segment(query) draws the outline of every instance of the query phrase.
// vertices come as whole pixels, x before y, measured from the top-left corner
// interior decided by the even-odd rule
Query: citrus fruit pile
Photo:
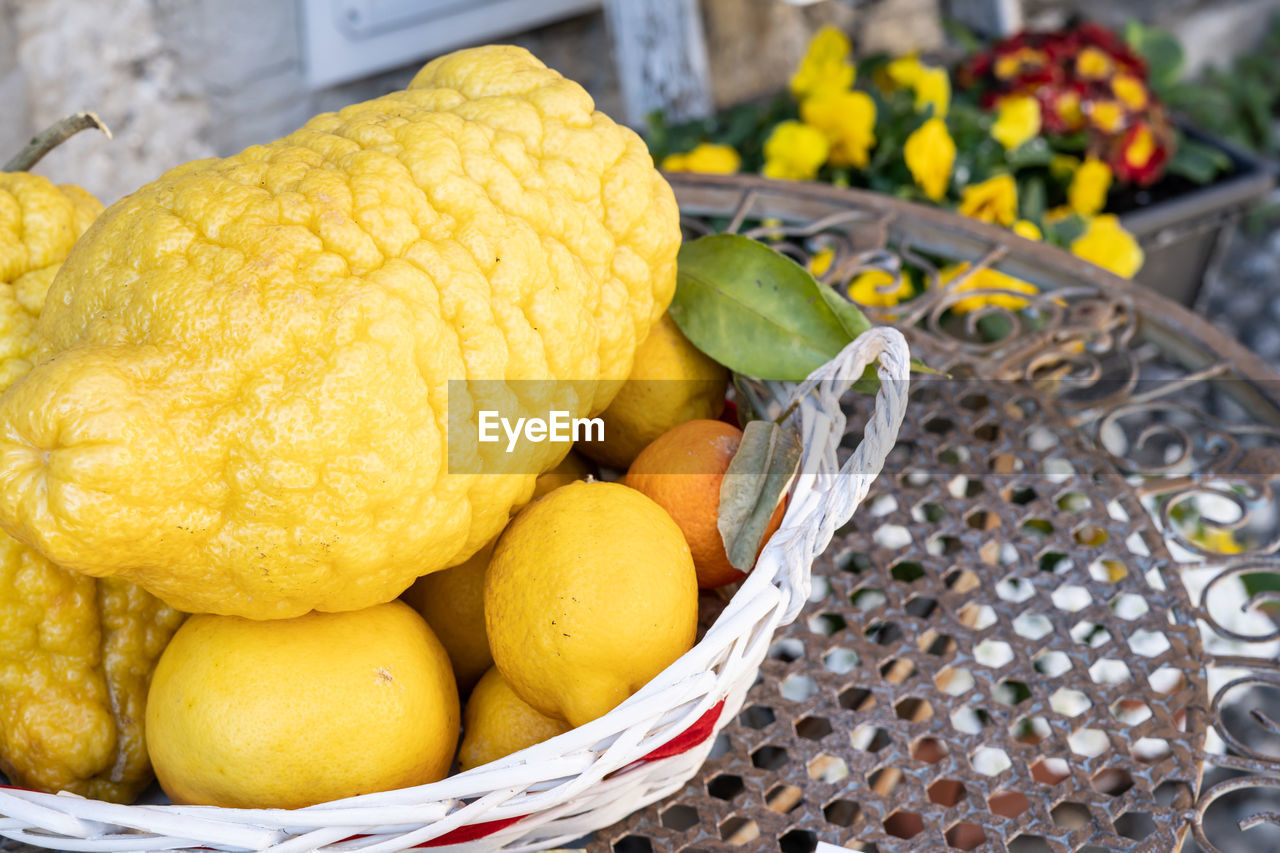
[[[700,592],[745,578],[729,564],[717,522],[721,483],[743,435],[739,427],[714,418],[724,407],[729,372],[699,353],[666,318],[639,349],[632,376],[603,418],[605,436],[658,435],[634,451],[616,445],[605,452],[624,467],[597,467],[578,451],[600,450],[585,440],[536,481],[531,501],[514,510],[500,533],[464,563],[420,577],[397,601],[340,613],[314,613],[277,621],[208,614],[192,616],[178,632],[154,672],[147,713],[147,739],[160,784],[174,801],[237,807],[297,807],[367,792],[424,783],[484,764],[599,718],[635,692],[694,645]],[[650,381],[667,397],[647,399]],[[768,532],[781,520],[780,504]]]
[[[427,64],[407,90],[317,117],[283,140],[176,168],[102,212],[83,192],[20,173],[0,177],[0,552],[0,670],[0,769],[16,784],[129,802],[154,773],[173,802],[245,808],[290,808],[439,780],[582,725],[614,709],[689,649],[697,637],[699,592],[741,580],[750,564],[726,551],[721,490],[745,433],[721,418],[731,371],[687,340],[670,314],[681,235],[673,196],[638,136],[598,113],[584,91],[517,47],[464,49]],[[603,438],[524,445],[514,457],[482,445],[455,466],[450,432],[521,387],[520,406],[602,419]],[[770,525],[752,535],[749,553],[778,525],[783,504],[774,496]]]

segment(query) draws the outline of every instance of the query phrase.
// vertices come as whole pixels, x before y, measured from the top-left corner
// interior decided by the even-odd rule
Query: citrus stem
[[[27,171],[42,159],[47,153],[78,132],[91,128],[96,128],[103,132],[108,139],[113,138],[110,130],[94,112],[81,112],[63,118],[32,138],[30,142],[14,157],[1,167],[0,171],[11,172]]]
[[[793,400],[786,410],[772,420],[779,426],[783,426],[788,418],[795,412],[800,405],[803,398],[799,398]]]

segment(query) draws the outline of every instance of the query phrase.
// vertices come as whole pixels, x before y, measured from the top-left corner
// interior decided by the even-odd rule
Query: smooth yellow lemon
[[[542,714],[522,700],[511,688],[497,667],[488,670],[475,686],[463,714],[463,737],[458,756],[459,769],[464,771],[500,758],[570,730],[568,723]]]
[[[570,452],[556,467],[544,473],[537,478],[531,500],[536,500],[557,488],[584,479],[593,474],[593,468],[589,462],[575,452]]]
[[[499,538],[485,578],[484,603],[487,632],[495,663],[517,694],[542,714],[563,719],[576,726],[595,719],[619,704],[691,647],[695,639],[698,595],[695,571],[688,544],[672,517],[650,498],[618,483],[590,482],[563,486],[521,510]]]
[[[604,441],[580,441],[576,446],[579,451],[602,464],[625,469],[646,446],[676,425],[695,419],[715,419],[723,412],[730,371],[691,344],[668,314],[664,314],[637,350],[635,364],[621,390],[601,416],[604,421]]]
[[[493,551],[492,541],[463,564],[419,578],[402,596],[427,622],[448,652],[460,693],[465,695],[493,664],[485,629],[483,602],[484,575]]]
[[[187,620],[166,649],[154,673],[146,712],[146,740],[160,784],[174,802],[248,808],[295,808],[344,797],[432,782],[447,774],[459,736],[459,701],[447,654],[424,620],[403,602],[395,602],[338,614],[314,613],[285,620],[254,621],[238,617],[197,615]]]

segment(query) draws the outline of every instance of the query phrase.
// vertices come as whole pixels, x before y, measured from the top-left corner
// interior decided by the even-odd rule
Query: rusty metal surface
[[[1265,593],[1245,593],[1240,578],[1279,569],[1280,528],[1274,487],[1280,475],[1280,376],[1192,313],[1064,253],[948,213],[830,187],[679,175],[672,177],[690,234],[729,229],[770,240],[803,262],[825,249],[834,253],[824,279],[838,287],[870,268],[915,276],[924,295],[872,314],[906,331],[917,355],[953,378],[917,381],[899,442],[871,496],[814,567],[814,594],[798,620],[780,633],[739,717],[726,728],[701,773],[678,794],[595,836],[591,851],[811,850],[821,841],[867,850],[1170,851],[1194,844],[1211,851],[1278,849],[1274,814],[1280,810],[1280,757],[1273,718],[1280,715],[1280,636]],[[958,277],[943,287],[942,270],[968,261],[968,276],[990,267],[1037,284],[1041,293],[1004,306],[956,314]]]

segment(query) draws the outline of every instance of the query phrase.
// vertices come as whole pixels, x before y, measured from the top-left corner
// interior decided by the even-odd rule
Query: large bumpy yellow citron
[[[29,370],[37,347],[36,322],[41,313],[50,284],[77,239],[102,211],[102,205],[90,193],[75,185],[55,185],[42,176],[21,172],[0,172],[0,389],[6,388],[17,378]]]
[[[65,790],[97,799],[130,802],[152,779],[142,730],[143,710],[151,669],[182,617],[136,586],[117,579],[95,579],[61,568],[20,542],[0,532],[0,769],[13,784],[50,791]],[[26,173],[0,173],[0,390],[29,370],[36,345],[34,330],[49,285],[72,245],[103,208],[87,191],[71,185],[56,186],[44,177]]]
[[[292,619],[259,621],[205,614],[192,617],[177,632],[156,667],[146,711],[146,739],[161,786],[175,802],[249,808],[293,808],[360,794],[426,783],[444,777],[452,760],[459,736],[459,702],[446,651],[420,616],[402,602],[397,601],[357,611],[310,614]]]
[[[459,51],[428,63],[406,90],[315,118],[286,138],[232,156],[180,166],[110,207],[86,233],[52,284],[48,305],[38,324],[38,364],[0,397],[0,526],[59,564],[95,576],[118,575],[137,582],[179,609],[264,619],[359,608],[394,598],[418,576],[462,562],[501,530],[512,506],[529,499],[536,476],[564,456],[564,444],[528,443],[509,455],[503,442],[459,449],[448,430],[475,438],[482,410],[593,415],[606,407],[631,369],[634,352],[672,298],[679,233],[674,198],[638,136],[599,113],[584,90],[513,46]]]
[[[719,417],[724,408],[729,378],[729,370],[700,351],[686,338],[669,315],[664,315],[638,349],[632,371],[622,389],[601,416],[604,421],[604,440],[584,441],[577,445],[581,451],[602,464],[625,469],[645,447],[673,427],[691,420]]]
[[[592,482],[564,485],[523,509],[499,538],[485,578],[484,605],[487,632],[496,667],[520,697],[539,712],[577,726],[601,716],[632,694],[692,646],[696,632],[698,591],[692,557],[682,532],[664,509],[640,493],[618,483]]]

